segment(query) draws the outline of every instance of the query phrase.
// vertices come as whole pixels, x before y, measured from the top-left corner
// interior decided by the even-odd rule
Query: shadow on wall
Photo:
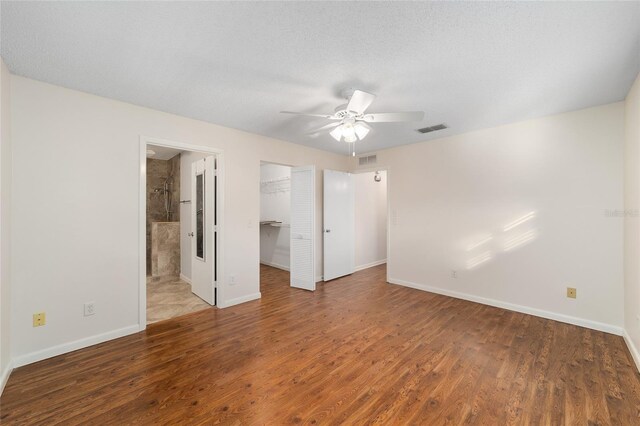
[[[466,259],[465,266],[467,270],[472,270],[491,261],[499,254],[513,251],[530,243],[538,237],[538,231],[536,225],[537,211],[531,211],[518,217],[502,226],[500,229],[493,232],[484,232],[475,237],[468,240],[462,245],[465,247],[463,257]]]

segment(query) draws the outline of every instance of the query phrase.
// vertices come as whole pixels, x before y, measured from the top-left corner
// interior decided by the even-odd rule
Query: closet
[[[261,203],[260,214],[260,263],[288,271],[290,266],[290,210],[291,188],[291,167],[268,163],[261,163],[260,198]]]

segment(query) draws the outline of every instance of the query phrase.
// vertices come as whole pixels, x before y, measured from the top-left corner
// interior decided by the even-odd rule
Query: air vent
[[[447,128],[447,124],[438,124],[433,126],[417,129],[417,132],[423,133],[428,133],[445,129]]]
[[[377,160],[377,155],[370,155],[368,156],[363,156],[358,158],[359,163],[359,166],[364,166],[376,164]]]

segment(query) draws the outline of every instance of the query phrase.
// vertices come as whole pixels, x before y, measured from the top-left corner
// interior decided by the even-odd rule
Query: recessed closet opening
[[[291,166],[261,162],[260,171],[260,238],[261,292],[263,286],[275,281],[289,283],[290,259],[291,255],[290,242],[290,216],[291,194]]]

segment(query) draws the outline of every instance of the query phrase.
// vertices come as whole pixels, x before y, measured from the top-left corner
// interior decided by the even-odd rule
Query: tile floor
[[[153,323],[205,309],[212,307],[191,292],[191,286],[176,276],[162,276],[160,277],[147,277],[147,324]]]

